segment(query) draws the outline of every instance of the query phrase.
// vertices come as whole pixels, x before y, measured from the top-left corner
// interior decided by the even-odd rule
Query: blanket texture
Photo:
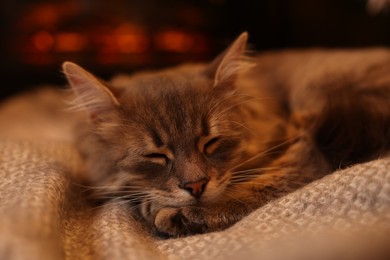
[[[332,174],[282,198],[268,204],[254,212],[232,227],[225,231],[170,240],[160,240],[149,235],[128,212],[126,205],[115,203],[97,207],[89,205],[84,198],[82,189],[72,182],[68,175],[80,166],[81,161],[72,145],[65,142],[42,142],[1,140],[0,145],[0,213],[0,259],[216,259],[235,259],[239,256],[244,256],[248,259],[336,259],[351,258],[356,256],[365,256],[360,259],[374,259],[373,254],[385,258],[389,244],[390,218],[390,160],[383,159],[360,165]]]
[[[163,240],[152,236],[137,220],[132,217],[126,205],[119,202],[97,206],[89,203],[85,198],[85,190],[73,181],[78,172],[82,171],[83,164],[69,132],[71,115],[64,114],[59,118],[51,112],[57,104],[50,101],[46,107],[43,99],[58,100],[51,91],[44,94],[18,98],[3,104],[0,111],[0,259],[268,259],[390,259],[390,159],[386,157],[370,162],[335,172],[300,189],[263,206],[227,230],[184,238]],[[32,104],[41,104],[39,109]]]

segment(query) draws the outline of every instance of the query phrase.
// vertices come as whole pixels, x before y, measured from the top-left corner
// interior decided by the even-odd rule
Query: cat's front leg
[[[189,206],[191,207],[175,208],[163,208],[157,212],[154,222],[154,225],[157,232],[161,235],[167,235],[171,237],[175,237],[189,235],[193,234],[204,233],[208,231],[207,215],[204,208]]]
[[[248,214],[250,210],[246,207],[240,207],[237,205],[231,208],[221,207],[221,205],[216,205],[216,207],[207,207],[189,206],[178,208],[162,208],[157,213],[154,220],[154,226],[156,231],[161,235],[167,235],[171,237],[176,237],[209,232],[225,229],[235,223],[243,217]]]

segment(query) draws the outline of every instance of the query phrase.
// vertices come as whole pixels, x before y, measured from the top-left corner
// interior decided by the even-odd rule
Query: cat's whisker
[[[227,101],[230,99],[238,97],[245,97],[249,99],[254,100],[263,101],[271,98],[263,98],[252,96],[246,94],[240,93],[233,93],[233,94],[228,96],[216,103],[210,108],[208,113],[207,116],[208,116],[216,110],[226,101]]]
[[[253,171],[255,172],[251,172],[251,173],[234,176],[230,178],[231,181],[236,180],[244,179],[246,178],[251,179],[259,177],[274,176],[301,176],[301,174],[300,173],[296,173],[282,172],[277,173],[271,172],[263,172]],[[286,169],[288,168],[285,168],[282,170]]]
[[[221,111],[217,114],[215,116],[216,120],[218,120],[222,114],[236,107],[244,104],[254,100],[254,98],[250,98],[252,99],[248,99],[237,103]]]
[[[258,199],[258,203],[257,201],[256,206],[250,205],[249,206],[247,201],[244,201],[238,198],[239,194],[238,196],[237,191],[236,189],[228,188],[226,190],[227,192],[223,195],[225,195],[233,200],[238,202],[242,204],[243,205],[248,208],[252,208],[252,210],[258,207],[259,206],[259,202],[262,201],[265,203],[265,202],[269,201],[269,197],[259,198]]]
[[[268,178],[266,179],[260,179],[256,178],[252,179],[237,181],[232,181],[231,184],[240,185],[245,185],[249,184],[254,185],[269,185],[270,180],[273,184],[274,187],[276,183],[291,183],[295,184],[304,185],[308,183],[306,182],[297,182],[291,181],[281,178],[271,178],[277,176],[268,176]]]
[[[261,139],[259,135],[249,128],[243,124],[239,122],[235,121],[225,120],[227,121],[221,121],[223,122],[227,122],[239,125],[240,126],[247,130],[256,137],[256,138]]]
[[[297,136],[290,138],[284,142],[280,143],[269,148],[257,154],[233,167],[229,169],[229,171],[233,170],[243,165],[256,159],[258,159],[265,155],[269,152],[277,148],[279,148],[296,140],[303,136],[301,135],[297,135]]]
[[[258,188],[261,187],[267,187],[265,186],[270,185],[270,180],[266,180],[269,182],[265,182],[265,180],[253,179],[251,180],[245,181],[232,183],[232,184],[239,185],[249,185],[247,184],[253,185]],[[276,182],[277,181],[272,180],[273,181],[274,181],[275,184]]]
[[[244,97],[251,98],[254,100],[257,100],[263,102],[265,100],[275,100],[275,98],[273,97],[267,97],[263,96],[261,97],[257,96],[253,96],[248,94],[237,92],[237,94],[233,94],[233,96],[240,96]]]
[[[256,175],[246,176],[239,176],[236,178],[232,178],[230,181],[231,184],[242,183],[248,183],[253,182],[258,183],[267,181],[275,177],[278,177],[274,179],[277,180],[285,181],[283,180],[289,181],[288,177],[296,177],[298,178],[303,176],[299,173],[293,174],[282,172],[280,173],[271,173],[261,174],[257,176]],[[301,183],[306,183],[309,181],[305,181]]]
[[[90,185],[86,185],[75,181],[72,181],[72,185],[73,185],[83,188],[87,189],[91,189],[100,188],[98,187],[94,185],[95,186]]]
[[[239,182],[240,182],[248,180],[252,180],[257,178],[261,175],[257,175],[253,174],[254,175],[240,176],[236,178],[232,178],[230,179],[230,183]],[[264,176],[263,174],[262,176]]]
[[[137,189],[142,190],[142,187],[132,186],[125,186],[127,185],[121,186],[91,186],[77,185],[87,190],[98,190],[96,191],[103,190],[118,189],[118,188],[131,190],[135,190]]]
[[[138,193],[120,192],[122,193],[116,192],[107,192],[103,193],[96,193],[91,195],[91,197],[109,197],[111,196],[115,198],[117,197],[120,198],[143,198],[150,197],[153,195],[144,192],[142,193]]]
[[[145,193],[145,191],[142,187],[138,187],[133,189],[125,186],[116,186],[114,187],[105,188],[95,189],[90,189],[93,191],[97,193],[111,193],[109,192],[116,193]]]
[[[266,171],[261,171],[255,170],[257,171],[253,171],[238,175],[233,176],[230,178],[231,180],[243,178],[252,178],[260,176],[263,176],[267,174]]]
[[[138,199],[141,198],[145,198],[152,195],[143,193],[137,194],[132,194],[132,193],[124,195],[119,195],[122,193],[106,193],[104,194],[94,194],[90,197],[99,198],[117,198],[121,199],[126,198],[134,198]]]
[[[120,190],[102,190],[96,191],[96,190],[92,192],[91,191],[91,196],[96,196],[113,195],[130,194],[130,195],[137,196],[144,195],[145,193],[144,191],[140,191]]]
[[[300,181],[297,179],[293,180],[285,178],[280,178],[280,181],[283,182],[296,184],[301,185],[305,185],[309,182],[315,180],[313,179],[307,179]]]
[[[116,187],[116,189],[102,189],[94,190],[90,191],[93,192],[90,194],[99,195],[115,194],[118,195],[123,194],[142,195],[147,195],[148,193],[141,187],[134,189],[125,188],[121,187]],[[119,188],[121,189],[118,189]]]
[[[79,187],[89,189],[99,189],[114,188],[118,188],[117,186],[109,185],[104,185],[90,184],[90,185],[79,183],[81,182],[72,181],[72,184]],[[121,183],[125,183],[129,181],[134,181],[134,178],[131,176],[127,177],[127,176],[125,177],[121,177]],[[135,185],[122,185],[119,187],[133,188],[140,187],[140,185],[133,184]]]
[[[121,196],[119,197],[113,197],[108,203],[108,204],[113,205],[131,204],[134,202],[148,201],[152,201],[153,198],[151,197],[142,197],[128,198]],[[140,205],[134,205],[134,207],[138,207]]]
[[[225,109],[218,113],[215,117],[217,119],[219,119],[222,114],[237,106],[245,104],[252,101],[264,102],[264,100],[270,99],[272,98],[267,98],[261,97],[263,98],[247,95],[235,95],[238,96],[242,96],[247,97],[247,99],[238,103],[235,104]]]
[[[238,198],[239,197],[233,195],[235,191],[235,190],[227,188],[227,189],[224,190],[228,191],[223,195],[225,195],[234,200],[240,202],[238,203],[247,204],[242,200]],[[232,191],[233,193],[233,194],[230,192],[229,191]]]
[[[127,203],[128,202],[122,201],[112,201],[114,202],[109,201],[111,202],[100,204],[102,205],[95,206],[90,208],[91,211],[96,210],[103,209],[109,207],[109,205],[120,206]]]
[[[236,175],[231,177],[231,179],[237,179],[249,177],[257,177],[276,176],[302,176],[302,174],[298,172],[290,172],[287,170],[291,167],[280,167],[282,168],[268,171],[257,171],[257,170],[253,172]],[[277,172],[280,170],[282,170],[281,172]]]
[[[248,181],[256,179],[257,176],[244,176],[240,178],[231,179],[230,182],[231,183],[236,183]]]
[[[257,144],[258,143],[260,145],[269,143],[270,142],[269,140],[265,141],[263,141],[261,137],[256,133],[249,128],[243,124],[239,122],[236,121],[222,120],[218,122],[222,122],[220,123],[228,122],[237,124],[241,126],[250,132],[258,138]],[[284,137],[280,137],[282,138],[272,138],[272,142],[275,143],[277,142],[278,143],[282,141],[284,141],[287,139]]]
[[[209,117],[211,113],[212,113],[221,105],[225,102],[231,99],[231,98],[237,96],[234,94],[232,95],[230,95],[220,100],[212,105],[212,107],[211,107],[206,115],[207,119]]]
[[[254,168],[246,170],[232,172],[233,175],[237,175],[238,173],[240,175],[244,173],[260,171],[273,170],[279,170],[285,168],[283,167],[262,167],[258,168]]]
[[[238,180],[247,179],[264,178],[271,176],[283,176],[287,175],[291,177],[294,176],[302,176],[298,174],[290,174],[282,172],[283,173],[273,174],[262,173],[258,174],[251,174],[240,176],[235,177],[230,179],[231,181]]]

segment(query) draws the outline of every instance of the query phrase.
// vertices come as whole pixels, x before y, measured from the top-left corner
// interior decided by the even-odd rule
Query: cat
[[[311,50],[307,51],[284,51],[249,57],[245,55],[248,35],[245,31],[227,49],[209,64],[186,64],[162,70],[141,72],[128,76],[120,76],[106,83],[72,62],[64,62],[63,70],[76,97],[72,108],[84,111],[88,117],[77,129],[79,148],[87,163],[85,178],[94,191],[93,196],[98,199],[110,199],[128,204],[134,214],[158,236],[176,237],[221,230],[230,226],[269,201],[294,190],[339,168],[378,157],[386,152],[390,145],[390,54],[388,50],[346,51]]]

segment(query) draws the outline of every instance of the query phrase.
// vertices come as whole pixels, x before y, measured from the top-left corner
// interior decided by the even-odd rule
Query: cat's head
[[[101,81],[74,63],[67,62],[63,63],[63,69],[76,95],[75,106],[86,110],[89,114],[94,142],[89,145],[90,153],[95,153],[91,158],[92,169],[99,175],[99,184],[111,190],[135,195],[139,194],[164,206],[181,206],[217,200],[228,184],[231,170],[239,162],[245,142],[242,129],[242,116],[240,112],[240,105],[246,98],[236,93],[235,86],[237,73],[249,65],[242,59],[246,46],[247,34],[243,33],[228,49],[208,65],[187,65],[161,71],[136,74],[117,84],[110,85]],[[102,168],[104,173],[98,173]]]

